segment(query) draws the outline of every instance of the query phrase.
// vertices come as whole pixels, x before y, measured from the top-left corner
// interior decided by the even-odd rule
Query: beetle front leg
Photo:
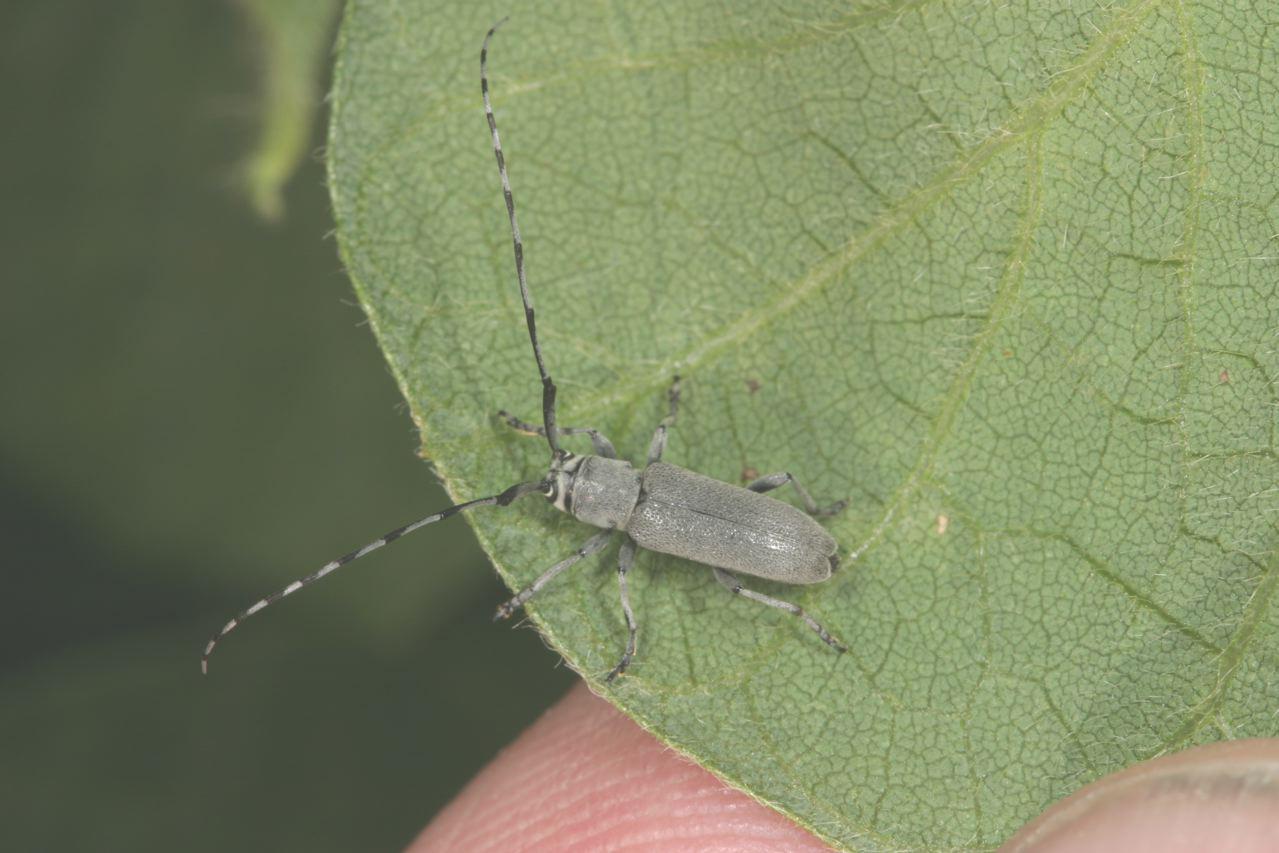
[[[797,605],[743,587],[735,575],[721,568],[713,568],[717,580],[734,594],[786,611],[800,618],[828,645],[841,654],[847,651],[847,646],[834,637],[820,624]]]
[[[589,436],[596,455],[607,458],[616,458],[616,452],[612,443],[601,433],[593,428],[557,427],[557,435],[568,436],[585,434]],[[510,426],[520,432],[545,437],[545,428],[522,420],[504,410],[499,410],[496,415],[501,418]]]
[[[848,502],[847,500],[838,501],[826,507],[819,507],[811,495],[790,472],[782,472],[758,478],[747,486],[749,490],[759,493],[764,493],[790,483],[799,495],[806,511],[811,515],[819,517],[827,517],[835,515],[844,509]]]
[[[625,672],[636,652],[637,624],[629,600],[627,581],[627,575],[633,565],[636,551],[636,543],[628,537],[624,539],[619,552],[618,575],[620,598],[629,633],[626,649],[620,661],[606,677],[606,683],[610,683],[618,676]]]

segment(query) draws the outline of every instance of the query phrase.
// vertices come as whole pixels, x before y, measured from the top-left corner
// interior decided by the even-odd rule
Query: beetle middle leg
[[[713,568],[717,580],[734,594],[786,611],[800,618],[828,645],[841,654],[847,651],[847,647],[833,636],[820,624],[797,605],[743,587],[737,577],[730,572],[719,568]]]
[[[493,618],[496,621],[508,618],[558,575],[582,559],[599,551],[606,545],[615,531],[610,528],[599,533],[592,537],[572,555],[551,567],[512,598],[499,606]]]
[[[556,427],[557,434],[566,436],[586,434],[590,437],[595,454],[607,458],[616,458],[616,452],[612,443],[596,429],[592,428],[568,427]],[[504,410],[499,410],[496,415],[502,419],[510,426],[520,432],[545,437],[545,428],[522,420]]]
[[[606,677],[605,682],[611,682],[627,669],[636,651],[637,625],[629,600],[627,581],[627,576],[634,562],[636,547],[635,543],[628,535],[624,540],[619,551],[618,576],[620,598],[629,633],[626,649],[620,661]]]
[[[674,425],[677,416],[680,399],[680,377],[676,375],[673,380],[667,394],[669,409],[668,415],[661,421],[655,431],[648,450],[647,463],[651,464],[660,460],[666,446],[668,430]]]
[[[806,512],[817,517],[827,517],[832,516],[842,511],[847,504],[847,500],[842,500],[825,507],[820,507],[811,495],[793,475],[788,472],[782,472],[758,478],[746,487],[750,490],[758,493],[764,493],[790,483],[801,498]]]

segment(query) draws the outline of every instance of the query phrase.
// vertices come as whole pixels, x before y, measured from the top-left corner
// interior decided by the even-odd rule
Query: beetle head
[[[584,459],[567,451],[561,451],[553,459],[545,482],[546,488],[544,493],[548,500],[558,509],[567,513],[571,513],[573,486],[577,471]]]

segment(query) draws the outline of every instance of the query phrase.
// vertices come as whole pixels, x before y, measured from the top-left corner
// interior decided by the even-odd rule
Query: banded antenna
[[[221,639],[235,629],[247,619],[271,605],[320,580],[338,569],[407,534],[472,508],[491,505],[506,506],[519,498],[532,493],[548,493],[554,486],[549,474],[545,480],[515,484],[499,494],[457,504],[390,531],[379,538],[326,564],[312,573],[296,580],[240,612],[213,635],[206,645],[201,660],[202,672],[207,673],[208,661]],[[487,48],[491,38],[505,18],[492,27],[485,36],[481,52],[481,87],[486,115],[492,138],[512,233],[516,268],[529,334],[543,386],[544,431],[555,462],[566,456],[559,446],[555,415],[556,388],[546,369],[536,331],[534,311],[526,279],[522,246],[509,179],[489,98],[486,71]],[[571,434],[582,432],[594,434],[594,430],[575,429],[567,431]],[[576,560],[569,560],[562,565],[567,566]],[[593,440],[600,441],[601,437],[593,435]]]
[[[390,531],[377,539],[326,564],[312,573],[294,581],[287,586],[258,601],[238,614],[224,625],[207,643],[201,659],[201,672],[207,675],[209,659],[219,642],[248,618],[280,600],[318,581],[340,568],[384,546],[409,533],[472,508],[491,505],[506,506],[522,496],[536,492],[545,492],[550,484],[544,480],[516,484],[499,494],[457,504]]]
[[[509,219],[513,242],[515,266],[529,335],[543,387],[543,412],[545,433],[553,458],[563,457],[564,453],[559,446],[555,409],[557,389],[546,367],[536,330],[535,313],[526,275],[523,253],[523,246],[517,219],[512,190],[501,145],[497,126],[490,99],[487,75],[487,54],[489,43],[493,35],[509,18],[503,18],[491,27],[484,38],[480,55],[481,87],[482,96]]]

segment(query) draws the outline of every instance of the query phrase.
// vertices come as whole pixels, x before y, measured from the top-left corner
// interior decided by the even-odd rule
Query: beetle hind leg
[[[845,508],[849,501],[843,499],[825,507],[819,506],[811,495],[790,472],[781,472],[759,478],[746,487],[750,490],[758,493],[764,493],[790,483],[800,497],[806,512],[811,515],[818,517],[829,517],[837,514]]]
[[[847,651],[847,646],[834,637],[820,624],[797,605],[743,587],[737,577],[728,571],[718,568],[713,568],[717,580],[734,594],[773,607],[783,610],[798,617],[821,638],[823,642],[841,654]]]

